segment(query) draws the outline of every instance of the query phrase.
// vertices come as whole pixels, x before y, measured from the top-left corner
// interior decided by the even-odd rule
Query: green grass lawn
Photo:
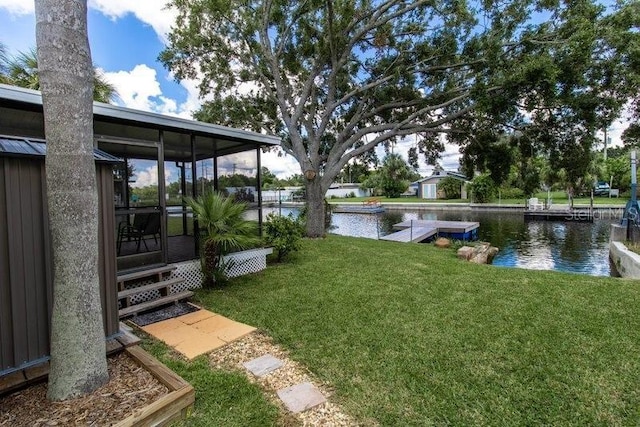
[[[184,231],[182,217],[178,215],[169,215],[167,221],[167,228],[169,236],[182,235]],[[187,228],[188,234],[193,235],[193,222],[192,218],[187,218]]]
[[[148,336],[143,342],[144,349],[152,354],[193,386],[196,393],[196,400],[193,411],[188,419],[176,424],[180,426],[200,427],[219,426],[270,426],[283,424],[276,406],[269,402],[258,385],[250,383],[243,373],[211,369],[206,356],[201,356],[190,362],[183,361],[170,356],[169,349],[165,344]]]
[[[236,320],[262,328],[321,379],[335,389],[332,398],[363,423],[372,421],[385,425],[637,425],[640,421],[640,283],[618,279],[473,265],[456,259],[453,250],[439,250],[429,245],[407,244],[334,236],[325,239],[305,240],[302,250],[289,263],[270,265],[265,272],[232,280],[224,289],[198,291],[197,298],[204,306]]]

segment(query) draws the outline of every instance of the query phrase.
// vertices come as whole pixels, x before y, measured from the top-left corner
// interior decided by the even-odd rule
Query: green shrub
[[[385,197],[392,198],[399,198],[402,193],[408,188],[410,182],[403,180],[397,180],[390,178],[384,178],[382,184],[382,192]]]
[[[443,191],[446,199],[459,199],[461,196],[461,181],[455,178],[448,176],[440,181],[438,184],[438,188]]]
[[[486,203],[491,201],[495,197],[496,189],[494,182],[488,174],[483,174],[475,177],[471,182],[470,187],[472,193],[473,201],[477,203]]]
[[[267,220],[264,225],[265,237],[267,244],[273,246],[277,252],[277,258],[278,262],[282,261],[288,254],[299,249],[301,244],[301,240],[304,233],[304,228],[300,221],[294,217],[291,213],[287,216],[282,216],[272,213],[267,216]]]
[[[522,189],[513,187],[502,187],[504,188],[500,188],[500,197],[503,199],[521,199],[525,198],[525,193]]]

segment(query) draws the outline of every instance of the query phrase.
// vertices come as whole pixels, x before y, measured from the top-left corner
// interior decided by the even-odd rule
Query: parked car
[[[610,186],[608,183],[604,182],[598,182],[594,187],[593,192],[594,196],[609,196],[610,192]]]

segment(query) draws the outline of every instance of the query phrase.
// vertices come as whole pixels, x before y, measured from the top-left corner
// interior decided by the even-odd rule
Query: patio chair
[[[543,210],[544,208],[544,204],[540,202],[538,198],[531,198],[528,200],[528,204],[529,210]]]
[[[131,241],[132,239],[137,242],[136,247],[136,252],[140,251],[141,242],[145,244],[145,250],[149,251],[149,249],[144,236],[153,236],[154,240],[157,246],[160,230],[160,213],[138,213],[134,215],[133,224],[128,224],[125,222],[121,222],[118,228],[117,251],[119,255],[121,251],[122,241],[125,239]]]

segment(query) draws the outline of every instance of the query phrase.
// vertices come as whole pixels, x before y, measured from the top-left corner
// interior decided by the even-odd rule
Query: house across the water
[[[413,184],[417,184],[417,192],[418,198],[427,199],[438,199],[445,198],[444,191],[439,188],[439,183],[445,178],[450,177],[458,181],[460,186],[460,199],[467,199],[466,185],[469,183],[469,179],[465,176],[458,172],[448,171],[438,168],[436,168],[431,176],[418,180]]]

